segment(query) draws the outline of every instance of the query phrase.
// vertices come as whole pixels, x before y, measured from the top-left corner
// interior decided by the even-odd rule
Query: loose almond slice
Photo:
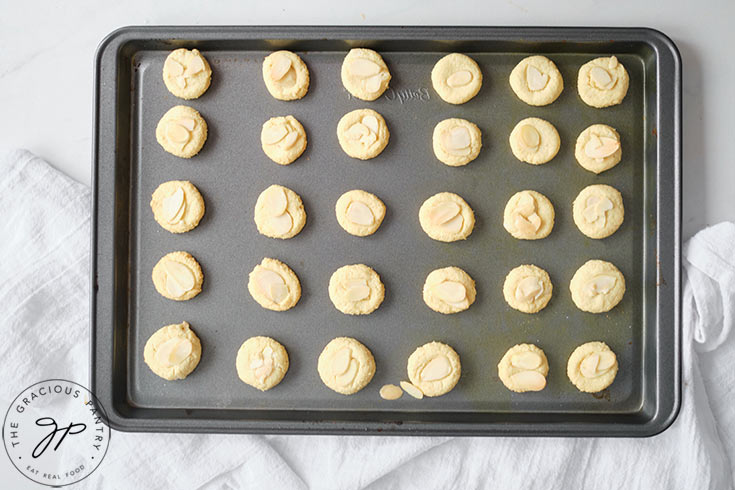
[[[541,136],[536,128],[529,124],[524,124],[520,129],[520,138],[522,143],[528,148],[534,150],[538,149],[541,141]]]
[[[370,129],[365,125],[361,123],[356,123],[346,130],[345,135],[348,139],[353,140],[360,140],[361,138],[370,134]]]
[[[402,389],[411,396],[417,399],[422,399],[424,396],[423,392],[416,386],[411,383],[407,381],[401,381],[399,384]]]
[[[521,280],[515,290],[515,298],[520,301],[534,301],[542,295],[544,290],[543,282],[534,276],[528,276]]]
[[[549,74],[543,73],[535,67],[529,64],[526,71],[526,80],[528,88],[532,91],[539,91],[545,88],[549,80]]]
[[[262,293],[267,297],[273,301],[272,292],[272,286],[277,285],[285,285],[285,281],[279,273],[259,266],[255,276],[255,281]]]
[[[430,222],[435,225],[442,225],[448,222],[457,216],[460,215],[461,209],[460,205],[452,201],[443,201],[436,204],[429,210],[428,217]]]
[[[180,212],[184,206],[185,202],[183,189],[180,186],[173,194],[163,199],[162,206],[164,217],[168,222],[173,224],[179,221],[184,214]]]
[[[292,66],[292,62],[291,59],[284,55],[280,54],[275,57],[271,66],[270,75],[271,79],[276,82],[284,78],[284,76],[288,73]]]
[[[602,159],[612,155],[620,148],[620,142],[614,138],[602,136],[598,138],[596,137],[591,138],[589,142],[585,145],[585,153],[589,158]]]
[[[467,70],[459,70],[450,75],[446,80],[447,85],[452,88],[456,88],[468,85],[472,81],[473,77],[472,73]]]
[[[510,376],[511,381],[516,388],[525,391],[542,391],[546,385],[546,378],[540,373],[536,371],[522,371]]]
[[[385,79],[379,74],[369,78],[365,80],[365,90],[370,93],[374,93],[379,91],[381,87],[382,81]]]
[[[346,212],[346,216],[352,223],[363,226],[370,226],[376,221],[371,208],[364,203],[359,201],[353,201],[348,206]]]
[[[194,274],[189,267],[182,263],[171,260],[166,260],[163,264],[163,268],[166,273],[166,288],[171,295],[175,297],[179,297],[192,290],[195,285],[195,278]]]
[[[372,114],[368,114],[363,117],[361,121],[363,125],[365,125],[372,133],[377,134],[379,130],[379,122],[377,118]]]
[[[599,375],[597,371],[598,365],[600,360],[600,356],[596,353],[592,353],[583,360],[580,365],[580,371],[583,376],[587,378],[593,378]]]
[[[596,66],[591,68],[589,73],[593,83],[597,88],[602,89],[608,90],[612,88],[615,84],[616,78],[611,75],[608,71],[600,67]]]
[[[613,367],[616,361],[616,355],[611,351],[601,351],[599,354],[599,362],[597,366],[597,373],[603,374]]]
[[[387,384],[382,386],[379,392],[382,399],[389,400],[395,400],[401,398],[403,391],[400,387],[392,384]]]
[[[351,358],[352,358],[352,350],[348,347],[343,347],[334,354],[336,355],[333,356],[330,368],[333,375],[336,376],[343,374],[348,370]]]
[[[269,145],[276,144],[287,136],[288,132],[287,128],[282,124],[274,124],[268,126],[263,130],[262,135],[262,139],[264,143]]]
[[[541,357],[538,353],[531,351],[527,351],[516,354],[511,357],[511,365],[514,367],[526,370],[533,370],[537,368],[541,365],[542,361]]]
[[[419,378],[423,381],[438,381],[448,376],[452,371],[452,367],[450,362],[446,356],[440,354],[435,357],[425,365],[419,374]]]
[[[295,131],[290,131],[287,135],[283,140],[282,144],[281,146],[286,149],[290,149],[296,143],[299,138],[299,133]]]
[[[278,216],[273,216],[268,219],[268,223],[271,229],[278,235],[285,235],[290,232],[293,226],[293,220],[290,213],[286,212]]]
[[[177,77],[183,75],[184,71],[183,65],[177,61],[169,57],[166,62],[166,68],[168,72],[171,76]]]
[[[346,372],[335,377],[335,381],[337,385],[342,386],[346,386],[351,384],[355,378],[358,372],[359,368],[359,362],[353,357],[349,362],[348,368]]]
[[[363,284],[361,285],[356,285],[346,288],[345,297],[348,301],[355,302],[361,301],[369,297],[371,291],[368,285]]]
[[[204,71],[205,67],[203,60],[198,56],[194,55],[190,59],[186,68],[185,73],[188,76],[194,75],[202,71]]]
[[[177,122],[172,121],[167,125],[167,129],[166,133],[169,140],[175,143],[186,143],[190,138],[190,134],[188,130]]]
[[[433,287],[434,294],[440,299],[445,302],[454,303],[459,303],[466,299],[467,295],[467,290],[464,284],[454,281],[447,280]]]
[[[360,78],[366,78],[371,77],[380,73],[381,69],[379,65],[372,61],[364,58],[357,58],[351,62],[349,69],[349,73]]]
[[[274,186],[265,191],[264,200],[265,210],[272,216],[278,216],[282,215],[286,212],[288,204],[288,199],[286,193],[282,188]]]

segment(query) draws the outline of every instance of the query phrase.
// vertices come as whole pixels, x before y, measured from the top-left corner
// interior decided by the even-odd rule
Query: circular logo
[[[89,476],[99,465],[105,456],[110,441],[110,430],[104,410],[94,395],[86,388],[74,382],[61,379],[52,379],[37,383],[27,388],[15,398],[8,410],[3,424],[2,435],[7,454],[14,465],[22,474],[37,483],[49,486],[63,486],[75,483]]]

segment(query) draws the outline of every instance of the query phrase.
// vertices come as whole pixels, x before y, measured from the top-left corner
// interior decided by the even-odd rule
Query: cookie
[[[344,86],[352,96],[365,101],[373,101],[380,97],[388,87],[391,79],[391,75],[382,57],[376,51],[362,48],[350,49],[344,60],[341,69],[341,78]]]
[[[299,280],[295,273],[285,264],[277,259],[265,258],[249,274],[247,289],[254,300],[264,308],[274,311],[285,311],[294,307],[299,301],[301,294],[301,288]]]
[[[318,359],[318,373],[323,383],[329,388],[338,393],[345,395],[350,395],[358,392],[370,383],[376,371],[375,359],[369,349],[354,338],[338,337],[329,342],[322,351]]]
[[[156,331],[147,341],[144,348],[144,361],[149,367],[153,373],[166,380],[176,380],[186,378],[197,366],[201,358],[201,342],[186,321],[179,324],[167,325]]]
[[[434,195],[425,201],[419,209],[419,219],[421,227],[429,237],[435,240],[445,242],[452,242],[466,239],[472,232],[475,222],[474,214],[468,203],[456,194],[447,192],[443,192]]]
[[[352,190],[343,194],[337,201],[335,207],[336,216],[339,224],[344,230],[353,235],[361,237],[371,235],[377,231],[381,224],[386,214],[386,208],[383,202],[375,195],[362,190]]]
[[[545,308],[550,300],[552,296],[553,287],[548,273],[544,270],[534,265],[521,265],[511,270],[506,277],[503,288],[503,294],[506,301],[512,308],[525,313],[536,313]]]
[[[201,291],[204,276],[201,267],[194,257],[186,252],[179,251],[169,253],[160,259],[153,269],[152,278],[154,285],[159,294],[169,299],[177,301],[183,301],[191,299],[198,295]]]
[[[434,311],[445,314],[457,313],[466,310],[475,302],[476,294],[475,281],[463,270],[457,267],[447,267],[433,271],[427,276],[423,289],[423,301]]]
[[[163,68],[163,80],[168,90],[177,97],[188,100],[197,98],[204,94],[210,85],[212,72],[211,68],[205,57],[196,49],[190,50],[180,48],[171,52],[165,60]]]
[[[385,294],[385,289],[379,275],[371,267],[361,264],[343,266],[335,271],[330,278],[328,290],[330,299],[336,308],[343,313],[351,315],[364,315],[369,314],[376,310],[384,300]]]
[[[556,156],[560,148],[560,137],[555,127],[551,123],[539,118],[531,117],[522,120],[515,126],[510,135],[509,140],[512,152],[517,159],[523,162],[535,165],[543,164],[548,162]]]
[[[548,361],[543,350],[532,344],[517,344],[507,351],[497,366],[500,380],[509,390],[519,393],[531,391],[540,391],[544,389],[549,369]]]
[[[622,196],[619,191],[609,185],[591,185],[583,189],[574,201],[573,206],[573,218],[576,225],[581,232],[588,237],[595,239],[605,238],[615,233],[624,221],[624,210]]]
[[[456,118],[450,118],[442,121],[436,125],[433,134],[433,147],[434,153],[439,160],[446,165],[455,167],[465,165],[477,158],[480,152],[482,145],[482,139],[481,132],[477,125],[467,120]]]
[[[570,380],[580,391],[588,393],[598,393],[612,384],[618,371],[618,362],[615,353],[603,342],[588,342],[577,347],[570,356],[567,366],[567,374]]]
[[[583,102],[590,106],[597,108],[603,108],[620,104],[626,96],[629,85],[629,75],[623,65],[619,63],[616,56],[597,58],[583,65],[579,71],[577,84],[579,95]]]
[[[479,65],[471,58],[461,53],[452,53],[441,58],[432,69],[431,76],[433,88],[444,101],[453,104],[462,104],[472,99],[481,89],[483,77]]]
[[[152,195],[150,205],[156,221],[162,227],[172,233],[182,233],[192,230],[197,226],[204,214],[205,210],[204,200],[196,187],[190,181],[168,181],[159,185]]]
[[[261,234],[272,238],[287,239],[294,237],[302,230],[306,222],[306,213],[300,196],[290,189],[279,185],[271,185],[260,194],[256,202],[254,213],[254,220],[258,229]]]
[[[525,240],[537,240],[547,237],[551,232],[554,225],[555,213],[553,205],[544,195],[532,190],[524,190],[513,195],[507,203],[504,212],[503,227],[515,238]]]
[[[273,117],[264,123],[261,132],[261,143],[264,153],[273,161],[281,165],[287,165],[293,162],[301,156],[307,147],[307,140],[306,133],[301,123],[290,115],[283,117]]]
[[[625,292],[625,282],[623,274],[612,263],[600,260],[590,260],[580,267],[574,275],[570,283],[570,289],[573,301],[580,310],[592,313],[601,313],[609,311],[621,301]]]
[[[305,96],[308,91],[310,80],[308,68],[299,56],[292,52],[283,50],[272,53],[265,58],[263,62],[262,69],[263,78],[267,89],[274,98],[285,101],[298,100]]]
[[[563,91],[563,79],[556,65],[549,59],[543,56],[535,55],[523,59],[515,66],[510,75],[509,81],[512,89],[518,98],[531,106],[543,106],[548,105],[555,101]]]
[[[384,119],[379,113],[370,109],[358,109],[346,114],[340,119],[337,129],[338,140],[343,151],[352,158],[366,160],[374,158],[380,154],[388,144],[390,135]]]
[[[577,161],[582,167],[591,172],[598,174],[614,167],[621,161],[622,152],[620,136],[614,128],[603,124],[596,124],[590,126],[580,133],[577,139],[575,147],[575,157]]]
[[[156,128],[156,139],[165,151],[181,158],[190,158],[196,155],[202,148],[207,138],[207,124],[203,117],[194,109],[187,106],[180,105],[172,108],[163,115]]]
[[[289,360],[288,355],[283,345],[271,338],[262,336],[256,336],[248,339],[243,343],[238,351],[236,359],[236,368],[239,378],[245,383],[262,391],[267,391],[281,382],[289,368]]]
[[[453,348],[446,344],[434,341],[417,348],[409,357],[407,365],[408,377],[412,384],[426,396],[431,397],[441,396],[451,391],[456,385],[461,375],[461,366],[459,356]]]

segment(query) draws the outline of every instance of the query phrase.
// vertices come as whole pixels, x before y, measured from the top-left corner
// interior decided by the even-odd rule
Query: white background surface
[[[97,43],[109,32],[124,25],[227,24],[460,25],[643,26],[657,28],[671,37],[680,49],[683,62],[683,117],[684,141],[683,234],[685,239],[704,226],[724,220],[735,220],[735,153],[732,149],[735,106],[735,65],[733,61],[735,0],[702,1],[680,0],[663,2],[634,0],[598,1],[521,0],[491,1],[425,0],[421,1],[373,0],[369,2],[279,1],[255,2],[231,1],[119,1],[41,2],[0,0],[0,147],[26,147],[70,175],[88,185],[91,176],[92,62]],[[16,473],[5,456],[0,455],[0,481],[3,488],[39,488]]]

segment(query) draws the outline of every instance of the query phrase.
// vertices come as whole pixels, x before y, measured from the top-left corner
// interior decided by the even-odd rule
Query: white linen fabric
[[[697,233],[684,247],[684,264],[688,273],[683,296],[683,401],[678,420],[664,433],[648,439],[476,438],[197,435],[113,433],[108,454],[97,472],[73,488],[187,488],[371,489],[524,488],[549,490],[578,488],[675,489],[731,489],[733,479],[729,456],[735,455],[735,409],[730,397],[735,389],[735,371],[730,364],[735,357],[731,332],[735,318],[735,224],[723,223]],[[47,378],[64,377],[88,385],[90,191],[25,150],[0,153],[0,208],[5,216],[0,222],[0,336],[0,359],[4,360],[0,385],[0,407],[5,407],[26,386]]]

